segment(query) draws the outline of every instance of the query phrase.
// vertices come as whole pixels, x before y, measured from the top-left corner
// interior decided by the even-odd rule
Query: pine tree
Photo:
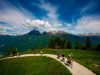
[[[78,41],[76,41],[75,45],[75,49],[82,49],[82,46],[80,42]]]
[[[50,39],[49,42],[49,47],[48,45],[49,48],[60,49],[66,48],[66,42],[64,38],[58,37],[54,37]]]
[[[68,49],[71,49],[72,48],[72,44],[71,41],[68,41],[67,46]]]
[[[85,48],[88,49],[92,48],[91,47],[91,41],[89,37],[87,37],[86,40]]]
[[[98,45],[97,43],[96,50],[99,51],[100,51],[100,42]]]

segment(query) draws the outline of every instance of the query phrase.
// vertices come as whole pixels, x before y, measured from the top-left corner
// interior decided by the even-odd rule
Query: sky
[[[40,31],[41,33],[45,31],[64,31],[68,33],[76,34],[93,33],[100,33],[100,0],[0,0],[0,35],[22,35],[27,33],[31,31],[32,30],[36,29]]]

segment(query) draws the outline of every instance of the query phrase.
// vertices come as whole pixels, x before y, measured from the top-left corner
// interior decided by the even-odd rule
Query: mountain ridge
[[[30,32],[26,34],[18,36],[4,35],[0,35],[0,50],[1,54],[3,52],[5,52],[11,48],[17,48],[17,49],[22,51],[30,49],[39,48],[48,48],[49,40],[50,38],[55,37],[59,37],[64,38],[67,42],[69,39],[72,43],[74,48],[74,45],[77,40],[78,41],[82,43],[83,45],[85,42],[85,40],[87,36],[83,36],[75,35],[68,33],[62,32],[64,31],[59,31],[59,32],[54,34],[53,32],[53,34],[50,32],[43,32],[42,34],[38,31],[36,31],[34,30]],[[100,37],[98,36],[89,36],[93,45],[94,44],[100,43]]]

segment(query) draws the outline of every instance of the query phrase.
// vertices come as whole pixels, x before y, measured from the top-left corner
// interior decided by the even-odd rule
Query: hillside
[[[58,32],[58,33],[53,34],[50,32],[45,32],[41,34],[39,31],[34,30],[24,35],[16,36],[2,35],[0,35],[0,52],[1,54],[7,50],[11,48],[17,48],[19,50],[23,51],[28,49],[43,48],[47,48],[48,47],[48,43],[49,39],[56,36],[60,37],[64,37],[62,38],[66,39],[66,42],[68,40],[72,41],[73,46],[74,45],[76,40],[80,41],[83,45],[86,37],[87,36],[78,36],[67,33]],[[98,36],[90,36],[90,38],[93,44],[99,43],[100,41],[100,37]]]

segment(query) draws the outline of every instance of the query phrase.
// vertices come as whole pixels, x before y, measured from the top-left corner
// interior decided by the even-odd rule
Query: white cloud
[[[78,33],[100,33],[100,16],[86,16],[82,17],[82,18],[78,20],[77,25],[75,27],[75,32]]]
[[[0,3],[2,7],[2,9],[0,11],[0,22],[4,22],[8,24],[7,25],[3,24],[0,24],[0,34],[7,35],[21,35],[27,33],[32,30],[36,28],[40,30],[41,31],[52,31],[50,30],[59,31],[65,31],[71,33],[76,33],[74,34],[81,33],[87,33],[91,32],[94,33],[92,32],[96,33],[94,32],[100,33],[100,16],[85,16],[81,18],[77,21],[77,23],[75,27],[72,26],[74,25],[70,23],[66,23],[62,24],[59,20],[58,17],[59,15],[57,13],[57,7],[53,5],[49,4],[51,3],[46,3],[43,1],[40,3],[42,4],[36,5],[43,10],[45,10],[47,12],[47,16],[43,16],[45,17],[42,19],[38,19],[29,12],[20,6],[20,9],[16,8],[16,7],[9,3],[7,3],[4,1],[2,2],[0,2]],[[88,9],[89,8],[84,8],[83,12],[84,11]]]
[[[11,4],[11,3],[5,1],[1,1],[0,3],[2,7],[0,11],[0,21],[3,22],[7,23],[7,25],[3,24],[0,24],[0,28],[2,28],[2,30],[0,30],[0,34],[7,35],[19,35],[27,33],[29,30],[30,32],[30,28],[26,25],[23,24],[23,22],[25,22],[29,17],[31,19],[35,17],[32,17],[32,14],[26,10],[21,7],[19,8],[21,9],[19,9]]]
[[[61,24],[57,22],[59,22],[57,18],[56,9],[55,7],[48,3],[41,2],[41,3],[40,7],[46,11],[47,11],[47,17],[43,18],[42,20],[38,19],[37,19],[29,12],[20,6],[19,5],[20,9],[11,4],[11,3],[3,1],[3,3],[1,0],[0,4],[2,5],[2,9],[0,11],[0,21],[3,22],[7,23],[9,25],[0,24],[0,28],[2,28],[2,30],[0,30],[0,34],[7,35],[21,35],[26,33],[30,31],[35,28],[39,29],[41,31],[45,30],[48,31],[53,30],[57,30],[60,26],[61,28]]]
[[[90,12],[96,8],[97,8],[97,6],[96,2],[95,2],[92,0],[80,10],[80,15],[87,14],[85,13]]]
[[[47,21],[42,20],[38,19],[34,19],[32,20],[26,20],[28,21],[24,24],[26,24],[33,28],[33,29],[36,28],[41,31],[48,30],[52,28],[51,24]]]
[[[57,27],[58,27],[62,24],[60,24],[60,20],[58,19],[59,15],[57,13],[57,9],[58,11],[57,6],[52,5],[52,4],[45,2],[43,0],[39,3],[41,4],[37,4],[39,5],[33,4],[35,5],[42,9],[46,11],[47,13],[46,17],[43,18],[43,20],[50,22],[52,26]]]
[[[30,25],[33,29],[35,28],[41,31],[53,31],[51,30],[57,31],[63,28],[62,25],[62,24],[57,25],[53,26],[52,27],[52,23],[51,25],[50,22],[38,19],[29,20],[28,18],[27,23],[24,24]]]
[[[37,19],[38,20],[33,20],[31,21],[31,25],[39,27],[50,28],[51,26],[49,22]]]

